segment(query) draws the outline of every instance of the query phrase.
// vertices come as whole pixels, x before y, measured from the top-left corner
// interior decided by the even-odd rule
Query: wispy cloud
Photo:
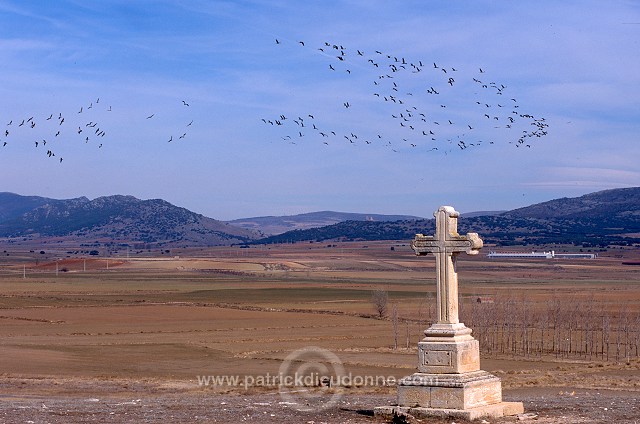
[[[462,3],[436,0],[396,2],[348,0],[294,4],[287,1],[129,1],[89,2],[69,0],[54,3],[9,1],[0,2],[0,57],[3,63],[0,88],[0,130],[10,121],[34,115],[39,120],[33,132],[14,132],[0,139],[1,174],[6,190],[51,196],[103,195],[126,191],[134,195],[166,198],[214,217],[230,218],[317,207],[355,210],[360,203],[371,212],[422,213],[430,202],[445,201],[463,210],[500,209],[587,190],[640,184],[637,168],[640,98],[640,58],[636,46],[640,27],[622,23],[640,20],[640,10],[636,2],[614,2],[604,7],[600,1],[536,2],[542,13],[531,13],[531,3],[480,1]],[[74,114],[74,122],[84,117],[77,110],[99,97],[114,110],[99,117],[111,134],[101,148],[88,144],[60,143],[68,159],[59,167],[33,146],[35,135],[51,112]],[[487,124],[515,97],[520,112],[544,117],[550,125],[546,137],[527,140],[528,148],[513,142],[530,124],[508,131]],[[438,140],[417,136],[391,116],[406,115],[409,103],[424,112],[426,119],[447,124]],[[260,119],[283,115],[306,118],[306,124],[336,131],[340,136],[330,141],[308,132],[303,138],[291,127],[265,125]],[[374,83],[388,73],[397,84],[398,96],[411,97],[404,108],[388,99]],[[424,64],[422,73],[392,73],[386,55]],[[503,101],[488,97],[473,80],[506,85]],[[331,70],[340,52],[319,50],[327,41],[345,47],[347,59],[338,73]],[[194,122],[181,144],[166,142],[187,120]],[[456,87],[449,87],[440,67],[456,68]],[[462,150],[456,142],[472,143],[491,137],[496,142]],[[373,67],[366,59],[375,58],[382,52],[384,69]],[[429,95],[427,89],[438,87],[439,95]],[[88,177],[70,182],[72,174]],[[36,167],[11,166],[28,162]]]

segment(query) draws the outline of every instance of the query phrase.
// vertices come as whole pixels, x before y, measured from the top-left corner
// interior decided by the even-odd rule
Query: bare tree
[[[398,309],[396,304],[392,304],[391,314],[391,318],[393,330],[394,340],[394,350],[398,350],[398,342],[399,330],[398,326],[399,322],[398,315]]]
[[[635,314],[635,322],[633,325],[634,330],[635,328],[634,339],[634,343],[635,355],[636,357],[640,357],[639,350],[638,348],[640,343],[640,313]]]
[[[377,289],[372,292],[372,302],[377,314],[378,314],[379,318],[383,318],[387,315],[388,307],[388,294],[386,290],[381,289]]]
[[[603,348],[603,352],[602,356],[605,357],[606,354],[606,361],[609,361],[610,357],[609,351],[610,347],[609,345],[610,341],[611,320],[610,316],[607,314],[603,316],[602,334],[603,340],[602,344]]]
[[[585,328],[585,358],[588,354],[590,360],[592,360],[595,349],[595,345],[597,341],[595,337],[596,331],[595,333],[594,329],[596,325],[595,319],[596,303],[592,293],[587,300],[586,305],[583,310],[583,324]],[[596,355],[597,357],[597,350]]]

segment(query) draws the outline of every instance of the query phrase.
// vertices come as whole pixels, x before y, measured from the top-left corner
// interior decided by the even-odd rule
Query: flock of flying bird
[[[396,152],[403,148],[424,148],[430,151],[450,152],[457,147],[462,150],[507,139],[517,147],[531,147],[533,140],[546,136],[548,125],[544,119],[522,111],[516,98],[507,95],[507,86],[490,80],[482,67],[468,75],[459,69],[421,60],[413,61],[377,50],[371,53],[349,49],[339,44],[326,42],[312,51],[327,60],[325,71],[344,78],[354,78],[359,74],[374,77],[366,86],[372,93],[352,99],[341,99],[332,107],[331,116],[325,121],[314,110],[291,114],[284,112],[268,118],[262,118],[263,123],[278,130],[282,139],[294,144],[309,139],[316,139],[327,145],[339,142],[354,144],[376,144],[388,147]],[[0,136],[0,148],[5,148],[15,142],[30,142],[48,157],[63,161],[57,149],[63,141],[73,139],[102,148],[106,131],[99,122],[112,107],[104,107],[99,98],[90,103],[80,106],[75,113],[54,113],[38,118],[33,116],[9,120]],[[187,130],[193,123],[192,119],[175,133],[167,135],[166,142],[183,139],[187,136]],[[358,109],[371,113],[376,125],[358,122],[357,116],[349,114]],[[312,49],[302,41],[288,43],[293,48]],[[190,107],[189,103],[182,99],[179,107]],[[158,119],[155,114],[146,115],[146,120]],[[288,44],[276,39],[278,47]],[[341,118],[336,120],[337,112]]]
[[[193,120],[190,120],[184,127],[181,131],[178,132],[182,133],[177,137],[177,141],[183,139],[187,136],[187,132],[186,128],[188,128],[192,126],[194,122]],[[190,107],[190,104],[185,101],[186,100],[181,100],[181,102],[182,106],[186,107]],[[174,135],[175,134],[170,134],[168,139],[165,141],[170,142],[174,141]],[[146,117],[147,120],[151,119],[155,117],[155,113],[152,114]]]
[[[522,111],[517,99],[507,94],[507,86],[489,79],[482,67],[468,74],[459,69],[421,60],[410,60],[377,50],[373,52],[349,49],[340,44],[326,42],[320,46],[316,46],[313,51],[328,60],[325,70],[338,78],[353,78],[358,75],[374,77],[365,86],[371,93],[351,99],[341,99],[333,106],[332,117],[340,109],[342,118],[323,121],[316,111],[279,113],[275,116],[262,118],[262,122],[278,131],[281,139],[294,144],[310,139],[319,140],[327,145],[338,142],[353,144],[377,144],[387,146],[395,152],[402,148],[420,148],[447,153],[454,149],[466,149],[505,140],[517,147],[531,147],[533,140],[546,136],[548,125],[544,118]],[[374,113],[375,124],[361,125],[351,111],[368,108]],[[303,41],[287,42],[276,39],[275,44],[280,48],[288,44],[291,49],[296,44],[299,48],[312,49]],[[353,80],[352,88],[358,83]]]
[[[94,120],[98,109],[102,110],[111,111],[111,106],[105,109],[100,102],[100,97],[92,103],[80,106],[75,114],[65,114],[61,112],[51,113],[47,116],[38,117],[32,116],[25,118],[9,120],[0,136],[0,147],[6,148],[12,144],[28,141],[36,148],[41,150],[49,158],[54,158],[62,164],[64,158],[56,154],[57,149],[63,141],[71,138],[87,143],[91,142],[97,144],[99,149],[103,146],[102,142],[107,133],[99,123]]]
[[[42,151],[46,157],[56,159],[60,164],[64,160],[58,150],[64,143],[75,142],[81,142],[85,144],[94,144],[101,149],[108,133],[100,122],[104,123],[105,113],[112,112],[112,106],[104,107],[99,97],[95,101],[79,106],[76,112],[63,114],[59,112],[39,117],[33,116],[17,119],[10,119],[6,124],[4,129],[0,135],[0,148],[9,148],[14,144],[29,142],[36,148]],[[176,135],[175,140],[184,139],[187,135],[187,128],[192,126],[194,120],[190,120]],[[170,142],[174,140],[174,134],[167,135],[166,141]],[[181,100],[182,107],[190,107],[186,101]],[[153,119],[157,114],[146,115],[147,120]]]

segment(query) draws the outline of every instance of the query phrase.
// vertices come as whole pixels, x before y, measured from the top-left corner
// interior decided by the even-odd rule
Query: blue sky
[[[439,205],[450,204],[460,211],[510,209],[560,197],[572,197],[599,190],[640,185],[640,3],[632,1],[402,1],[350,0],[336,1],[84,1],[0,1],[0,191],[59,198],[129,194],[143,199],[158,198],[217,219],[292,214],[322,210],[430,216]]]

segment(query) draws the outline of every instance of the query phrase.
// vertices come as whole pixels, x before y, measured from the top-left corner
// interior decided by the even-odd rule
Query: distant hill
[[[28,238],[59,237],[80,241],[84,240],[92,242],[101,241],[105,243],[150,244],[158,246],[203,246],[242,243],[256,239],[257,235],[252,231],[232,226],[176,206],[159,199],[141,200],[134,197],[117,195],[97,198],[91,201],[85,197],[66,200],[60,200],[21,196],[3,192],[0,196],[0,211],[4,218],[0,223],[0,237],[13,238]]]
[[[42,197],[32,196],[22,196],[12,193],[4,192],[0,192],[0,223],[9,220],[14,219],[25,213],[30,211],[41,205],[54,201],[55,200]]]
[[[546,244],[572,244],[586,247],[605,246],[611,244],[625,245],[640,244],[640,188],[626,188],[602,191],[575,198],[562,198],[502,213],[498,215],[486,215],[471,217],[463,217],[459,222],[459,233],[478,232],[487,244],[492,243],[499,245]],[[300,241],[357,240],[412,240],[416,233],[433,234],[435,227],[433,219],[421,219],[390,222],[373,222],[347,221],[320,228],[305,230],[296,230],[259,240],[257,243],[276,243]]]
[[[85,197],[62,200],[0,192],[0,238],[10,242],[37,242],[48,239],[79,244],[90,244],[171,247],[208,246],[250,243],[276,243],[301,241],[358,240],[412,240],[416,233],[433,234],[434,220],[402,215],[358,214],[327,211],[283,217],[260,217],[243,219],[225,223],[173,205],[161,199],[141,200],[131,196],[118,195],[101,197],[91,200]],[[580,197],[557,199],[502,213],[482,212],[463,215],[459,222],[459,233],[478,232],[486,244],[507,245],[524,245],[572,244],[584,247],[640,244],[640,188],[626,188],[601,191]],[[257,232],[280,231],[284,228],[296,229],[262,238]]]
[[[640,187],[612,189],[592,193],[574,198],[561,198],[513,210],[505,213],[504,216],[510,217],[543,219],[554,218],[568,218],[572,219],[600,217],[604,219],[627,218],[631,216],[640,216]]]
[[[226,222],[232,225],[251,230],[258,231],[265,235],[275,235],[294,230],[301,230],[326,226],[346,221],[382,222],[415,219],[422,219],[416,216],[351,213],[328,211],[315,212],[286,216],[268,216],[238,219]]]

